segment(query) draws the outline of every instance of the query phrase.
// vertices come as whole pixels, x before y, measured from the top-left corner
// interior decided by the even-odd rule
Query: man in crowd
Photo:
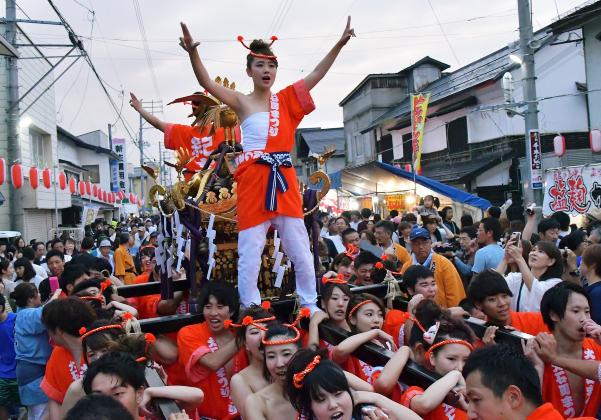
[[[472,419],[493,420],[564,420],[563,416],[550,403],[543,403],[540,380],[535,368],[522,351],[506,345],[496,345],[479,348],[469,356],[462,370],[465,380],[468,403],[468,417]]]
[[[46,249],[45,244],[42,242],[36,242],[33,244],[33,248],[35,255],[34,262],[39,265],[43,265],[41,264],[45,261]]]
[[[460,229],[459,240],[460,249],[453,258],[453,262],[465,281],[464,283],[467,284],[472,275],[472,269],[474,262],[476,252],[478,248],[477,243],[477,230],[472,226]]]
[[[504,277],[499,273],[493,270],[486,270],[472,277],[468,290],[468,297],[478,310],[482,311],[486,316],[489,324],[499,327],[510,327],[528,334],[535,335],[539,333],[548,331],[539,312],[514,312],[510,310],[510,306],[512,294],[508,287]]]
[[[538,240],[551,242],[557,244],[558,238],[559,238],[560,226],[559,222],[552,218],[546,218],[541,220],[537,226],[538,236],[533,233],[536,220],[536,215],[533,211],[527,214],[527,221],[522,234],[522,239],[529,240],[534,245]]]
[[[113,257],[114,259],[114,275],[126,284],[133,284],[137,275],[134,263],[132,256],[129,252],[130,246],[130,235],[127,233],[121,233],[118,238],[119,240],[119,246],[115,252]]]
[[[378,260],[375,256],[368,252],[361,251],[358,255],[353,262],[353,269],[355,276],[351,279],[351,283],[356,286],[361,286],[370,285],[374,283],[371,277],[371,274],[374,266]]]
[[[360,240],[360,236],[356,230],[352,228],[348,228],[341,233],[342,242],[344,246],[348,249],[348,246],[351,245],[358,249],[359,249]]]
[[[476,251],[472,271],[476,274],[488,269],[496,269],[499,264],[502,260],[504,256],[504,250],[498,243],[501,237],[501,226],[498,219],[491,217],[482,219],[479,225],[477,233],[477,238],[480,249]]]
[[[23,257],[26,258],[31,263],[34,270],[39,277],[43,279],[47,278],[47,272],[41,265],[35,264],[34,259],[35,261],[35,253],[32,247],[25,247],[22,251]]]
[[[587,338],[585,328],[590,320],[590,304],[584,291],[580,286],[566,282],[561,282],[547,291],[541,301],[541,311],[543,319],[557,342],[557,355],[569,358],[591,360],[601,360],[601,346],[591,338]],[[551,402],[567,419],[579,416],[596,416],[601,402],[601,382],[590,380],[569,372],[560,367],[546,364],[544,369],[543,384],[543,398],[545,402]]]
[[[67,297],[71,294],[74,288],[77,284],[88,279],[89,277],[88,272],[84,266],[73,262],[69,262],[64,265],[64,269],[62,273],[59,278],[59,283],[60,287]]]
[[[393,255],[401,265],[405,265],[411,261],[408,251],[403,247],[397,243],[393,242],[393,235],[395,228],[394,223],[390,221],[382,220],[376,223],[374,232],[376,239],[384,254]]]
[[[64,270],[65,262],[65,257],[63,253],[59,251],[55,250],[50,250],[46,255],[45,259],[48,270],[47,270],[50,276],[55,276],[60,277],[60,276]]]
[[[437,285],[437,293],[435,301],[444,308],[448,308],[458,306],[459,302],[465,297],[465,291],[460,277],[457,271],[451,262],[443,256],[433,252],[430,232],[426,229],[421,227],[417,227],[412,230],[410,237],[412,252],[411,259],[403,265],[402,270],[403,274],[411,265],[421,265],[431,270],[434,274]]]
[[[63,253],[65,263],[70,261],[71,260],[71,256],[65,254],[65,247],[64,243],[61,239],[57,238],[56,238],[51,241],[51,249]]]
[[[202,417],[217,419],[234,418],[238,412],[230,397],[230,386],[228,377],[247,366],[245,349],[239,346],[234,334],[224,326],[225,322],[233,317],[238,306],[236,293],[231,285],[223,281],[212,281],[204,283],[199,301],[202,312],[202,323],[184,327],[178,333],[177,339],[180,363],[185,366],[187,375],[192,385],[202,389],[205,394],[204,402],[198,408],[198,414]]]
[[[111,271],[114,271],[114,267],[115,267],[114,261],[112,253],[112,245],[109,239],[102,239],[99,245],[97,257],[100,258],[107,260],[110,264],[113,270]]]
[[[355,210],[350,212],[350,227],[356,230],[358,229],[358,226],[361,220],[361,215],[359,211]]]
[[[570,234],[571,231],[570,226],[570,216],[566,213],[562,211],[559,211],[552,213],[551,218],[555,220],[559,223],[559,231],[558,235],[559,239],[560,239]]]

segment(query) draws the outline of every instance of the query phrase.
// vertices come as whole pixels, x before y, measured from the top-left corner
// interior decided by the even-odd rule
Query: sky
[[[131,135],[138,136],[139,116],[128,104],[130,91],[145,101],[162,101],[162,111],[156,115],[165,121],[186,124],[189,107],[182,105],[166,105],[172,100],[199,90],[186,53],[178,45],[181,21],[186,22],[196,40],[200,41],[199,52],[211,76],[227,77],[241,92],[250,92],[252,84],[245,72],[245,50],[235,39],[241,34],[245,39],[279,37],[273,48],[280,64],[275,86],[276,91],[305,76],[339,39],[349,14],[356,34],[342,51],[328,74],[312,91],[317,109],[303,120],[301,127],[343,127],[341,101],[367,74],[398,72],[426,55],[449,64],[451,72],[518,39],[517,0],[250,0],[53,0],[55,5],[82,41],[119,112],[111,106],[98,81],[85,61],[80,59],[55,85],[57,124],[76,135],[99,129],[106,132],[108,123],[116,123],[112,135],[129,139],[129,134],[118,119],[118,114],[127,122]],[[582,0],[533,0],[533,28],[540,29],[581,4]],[[62,26],[21,24],[34,41],[41,44],[64,44],[69,41]],[[56,21],[57,17],[46,0],[17,0],[19,18]],[[148,157],[158,159],[162,134],[151,127],[143,131]],[[139,162],[139,154],[130,139],[127,160],[132,163]],[[46,47],[42,50],[49,56],[59,56],[67,50],[60,47]]]

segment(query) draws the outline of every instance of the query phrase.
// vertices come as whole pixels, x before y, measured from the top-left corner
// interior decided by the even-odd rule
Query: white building
[[[507,46],[450,73],[445,72],[447,65],[427,57],[398,73],[369,76],[342,101],[345,125],[348,171],[359,172],[361,166],[372,165],[374,161],[404,165],[412,161],[409,94],[413,92],[427,92],[431,94],[423,138],[422,159],[423,175],[488,199],[495,204],[500,204],[510,197],[516,202],[521,202],[522,187],[519,181],[528,179],[524,156],[524,119],[518,116],[511,117],[504,111],[481,111],[485,106],[504,103],[502,76],[507,72],[512,73],[514,90],[513,95],[516,102],[523,100],[521,67],[509,59],[509,54],[519,54],[518,46]],[[582,42],[560,43],[557,35],[547,27],[534,34],[539,46],[535,53],[536,85],[539,102],[539,126],[542,137],[543,163],[544,168],[587,163],[601,158],[591,154],[588,143],[590,113],[599,111],[587,108],[587,97],[581,92],[587,81]],[[552,139],[559,131],[566,137],[568,152],[561,160],[551,153],[553,149]],[[391,100],[390,95],[396,95],[397,103],[383,112],[383,105]],[[369,122],[362,116],[378,114]]]

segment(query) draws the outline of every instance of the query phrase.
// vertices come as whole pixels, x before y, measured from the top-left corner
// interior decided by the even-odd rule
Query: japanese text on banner
[[[425,94],[411,94],[411,113],[412,135],[413,166],[415,173],[421,173],[421,158],[422,146],[425,124],[427,109],[430,96],[430,93]]]

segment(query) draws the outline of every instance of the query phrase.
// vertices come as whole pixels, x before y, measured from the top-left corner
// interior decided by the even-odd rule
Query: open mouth
[[[329,418],[333,419],[333,420],[342,418],[344,413],[340,411],[339,411],[335,413]]]
[[[336,310],[335,313],[335,315],[340,316],[344,317],[343,316],[345,315],[345,311],[343,310]]]
[[[214,327],[218,327],[222,325],[223,324],[221,320],[219,319],[210,319],[209,321],[210,325]]]
[[[269,76],[263,76],[262,79],[264,82],[269,82],[271,81],[271,77]]]

